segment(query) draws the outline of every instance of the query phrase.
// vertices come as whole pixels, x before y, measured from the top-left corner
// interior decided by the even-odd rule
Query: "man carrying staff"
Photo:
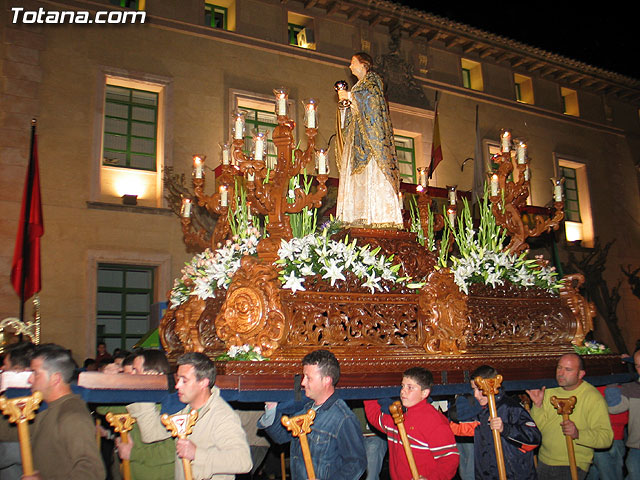
[[[68,350],[58,345],[44,344],[36,348],[31,361],[32,373],[29,380],[33,392],[40,391],[48,408],[37,413],[34,423],[29,427],[30,433],[35,474],[21,477],[25,480],[104,480],[106,475],[104,466],[96,447],[95,436],[95,425],[83,400],[72,393],[70,384],[75,373],[75,365]],[[0,441],[17,441],[17,429],[5,420],[0,422]]]
[[[316,478],[311,480],[358,480],[366,468],[367,463],[361,428],[355,415],[346,404],[334,391],[340,376],[339,362],[333,354],[326,350],[317,350],[306,355],[302,361],[304,375],[302,383],[306,395],[310,400],[301,410],[292,408],[293,412],[286,411],[286,406],[270,402],[265,405],[266,411],[258,423],[259,428],[265,428],[269,436],[280,445],[291,441],[290,453],[291,480],[303,480],[308,478],[306,472],[300,440],[292,435],[281,423],[280,419],[283,414],[295,413],[295,415],[305,414],[311,408],[317,412],[310,432],[307,436],[311,457]]]
[[[189,405],[179,413],[185,414],[194,409],[198,411],[198,417],[189,438],[176,440],[176,455],[180,460],[175,461],[175,479],[181,480],[185,478],[182,459],[186,459],[191,462],[194,480],[232,480],[236,473],[244,473],[250,471],[252,466],[250,451],[246,436],[238,416],[228,404],[221,398],[219,389],[215,385],[216,369],[214,363],[203,353],[187,353],[178,358],[177,382],[176,387],[181,402]],[[137,420],[143,441],[149,443],[166,439],[172,436],[161,422],[159,413],[154,403],[138,403],[127,406],[128,411]]]
[[[565,435],[573,439],[579,478],[584,480],[592,461],[594,448],[609,448],[613,440],[613,433],[609,419],[606,401],[596,388],[583,380],[585,370],[582,358],[576,354],[568,353],[559,358],[556,371],[557,388],[526,390],[533,402],[531,415],[543,435],[538,458],[538,477],[546,479],[570,479],[571,476]],[[549,400],[554,396],[562,398],[576,397],[577,401],[570,419],[563,421]]]
[[[403,374],[400,396],[402,405],[405,409],[404,424],[413,457],[421,479],[436,480],[448,480],[454,477],[459,464],[459,455],[454,436],[444,415],[434,408],[428,401],[433,383],[433,374],[423,367],[414,367],[406,370]],[[398,427],[390,415],[382,411],[380,403],[376,400],[366,400],[364,404],[367,418],[372,425],[387,435],[389,450],[389,469],[392,480],[407,480],[412,478],[409,462],[403,446]]]

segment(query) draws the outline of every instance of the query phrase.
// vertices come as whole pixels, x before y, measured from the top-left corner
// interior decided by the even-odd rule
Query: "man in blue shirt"
[[[302,361],[304,375],[302,383],[306,395],[311,401],[306,403],[302,409],[297,409],[290,404],[280,405],[270,402],[265,405],[266,411],[258,423],[259,428],[263,428],[274,441],[281,444],[291,442],[290,451],[290,466],[292,480],[307,480],[307,475],[299,439],[293,436],[280,422],[281,415],[292,413],[296,415],[304,414],[312,408],[317,412],[310,432],[307,436],[316,480],[358,480],[366,468],[366,455],[360,425],[355,415],[341,398],[336,395],[335,388],[340,376],[340,366],[335,356],[327,350],[317,350],[305,356]]]

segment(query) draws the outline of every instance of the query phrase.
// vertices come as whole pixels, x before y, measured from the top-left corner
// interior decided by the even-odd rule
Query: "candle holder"
[[[258,256],[262,261],[271,262],[277,260],[279,248],[282,240],[289,240],[293,237],[288,214],[301,212],[305,207],[319,208],[327,192],[326,182],[328,178],[328,173],[320,174],[316,177],[318,183],[315,192],[305,193],[301,187],[294,188],[294,200],[291,204],[287,200],[290,179],[301,172],[315,157],[315,139],[317,135],[317,127],[304,129],[307,142],[306,150],[296,148],[293,133],[296,123],[284,115],[278,115],[278,124],[273,131],[272,138],[277,151],[277,159],[273,169],[267,169],[266,163],[254,157],[248,157],[242,152],[243,142],[239,139],[234,139],[232,155],[237,161],[238,171],[246,177],[247,201],[250,205],[253,213],[265,215],[268,219],[266,226],[268,236],[261,239],[257,246]]]
[[[288,96],[288,91],[285,87],[281,87],[273,90],[273,92],[276,98],[275,112],[277,116],[281,116],[285,117],[287,116]]]
[[[525,223],[521,212],[526,205],[526,201],[530,194],[529,171],[529,159],[525,154],[523,164],[519,158],[514,168],[514,163],[510,141],[511,133],[503,129],[501,136],[502,153],[493,157],[498,167],[497,171],[489,173],[490,191],[489,199],[492,204],[492,212],[498,224],[505,228],[510,238],[510,242],[504,250],[516,255],[529,247],[525,240],[530,237],[536,237],[552,229],[557,230],[564,217],[564,202],[555,200],[554,209],[552,216],[536,214]],[[514,169],[517,174],[517,180],[514,179]]]
[[[304,115],[304,120],[305,128],[317,128],[318,120],[318,112],[317,110],[318,104],[317,100],[311,98],[303,101],[305,114]]]
[[[341,81],[337,81],[334,85],[334,88],[336,92],[343,91],[348,91],[348,83],[344,80],[339,80]],[[343,99],[345,100],[339,100],[338,104],[340,109],[344,109],[348,108],[351,104],[351,101],[347,99]]]

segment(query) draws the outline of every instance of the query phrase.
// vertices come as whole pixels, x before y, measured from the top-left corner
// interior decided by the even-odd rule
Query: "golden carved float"
[[[347,227],[333,236],[337,240],[348,239],[361,246],[368,245],[400,264],[399,275],[424,280],[418,290],[383,280],[384,292],[371,293],[356,276],[346,271],[343,281],[331,282],[319,274],[306,277],[304,291],[284,289],[280,277],[281,264],[275,264],[281,242],[291,240],[292,232],[288,214],[319,206],[326,193],[327,170],[321,170],[313,192],[290,186],[291,178],[309,165],[314,156],[316,135],[315,120],[304,129],[309,144],[305,150],[296,149],[293,137],[294,124],[281,109],[272,139],[277,149],[277,161],[269,167],[258,152],[244,154],[243,125],[236,119],[232,152],[228,152],[221,168],[220,193],[206,197],[202,174],[194,180],[196,201],[221,219],[211,239],[194,232],[188,215],[181,220],[188,248],[198,251],[229,238],[227,211],[237,206],[235,190],[238,181],[245,183],[247,203],[252,213],[266,215],[268,235],[257,244],[257,256],[245,256],[227,288],[216,288],[206,301],[192,295],[179,306],[169,308],[160,325],[160,340],[172,358],[189,351],[202,351],[214,359],[233,346],[257,346],[270,362],[220,362],[221,374],[264,373],[281,374],[298,373],[301,356],[320,347],[329,349],[339,357],[344,373],[372,373],[399,372],[418,361],[438,371],[464,369],[483,360],[497,364],[513,361],[516,369],[529,367],[538,358],[548,373],[558,353],[573,351],[572,344],[580,345],[591,328],[595,309],[577,291],[584,280],[579,274],[568,277],[557,294],[538,287],[521,288],[506,282],[501,285],[471,284],[468,293],[462,292],[449,268],[438,268],[438,254],[419,243],[415,232]],[[510,240],[506,250],[515,255],[527,250],[526,238],[557,228],[563,217],[563,199],[556,196],[552,215],[535,217],[533,227],[523,221],[521,211],[529,192],[528,161],[508,148],[493,160],[499,165],[490,180],[491,188],[489,199],[497,224],[505,229]],[[445,215],[433,215],[429,227],[427,209],[432,203],[427,185],[418,190],[417,204],[423,229],[443,230],[447,222]],[[452,243],[442,238],[440,249],[453,249]],[[455,194],[449,212],[456,212]]]

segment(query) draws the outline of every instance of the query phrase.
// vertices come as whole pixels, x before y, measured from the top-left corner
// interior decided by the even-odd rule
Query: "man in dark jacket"
[[[335,387],[340,375],[340,369],[338,361],[332,353],[326,350],[317,350],[305,356],[302,362],[304,376],[302,382],[307,397],[311,400],[300,410],[294,410],[296,415],[304,414],[310,409],[316,410],[316,416],[307,437],[316,480],[358,480],[366,468],[366,456],[361,428],[356,416],[335,392]],[[281,444],[291,441],[290,460],[291,476],[293,480],[304,480],[308,478],[305,467],[299,438],[293,437],[282,425],[280,419],[282,414],[293,413],[287,410],[286,406],[267,402],[265,413],[258,422],[258,427],[263,428],[274,441]]]
[[[476,421],[469,424],[451,424],[455,435],[474,435],[475,476],[476,480],[495,479],[498,475],[497,463],[492,430],[499,430],[504,458],[507,478],[511,480],[535,480],[537,477],[534,465],[534,450],[541,442],[541,434],[528,412],[522,407],[518,401],[508,396],[502,391],[495,396],[497,413],[497,418],[489,419],[488,399],[472,379],[471,384],[474,396],[482,408],[476,416]],[[495,369],[484,364],[472,373],[471,378],[495,378],[498,373]]]

